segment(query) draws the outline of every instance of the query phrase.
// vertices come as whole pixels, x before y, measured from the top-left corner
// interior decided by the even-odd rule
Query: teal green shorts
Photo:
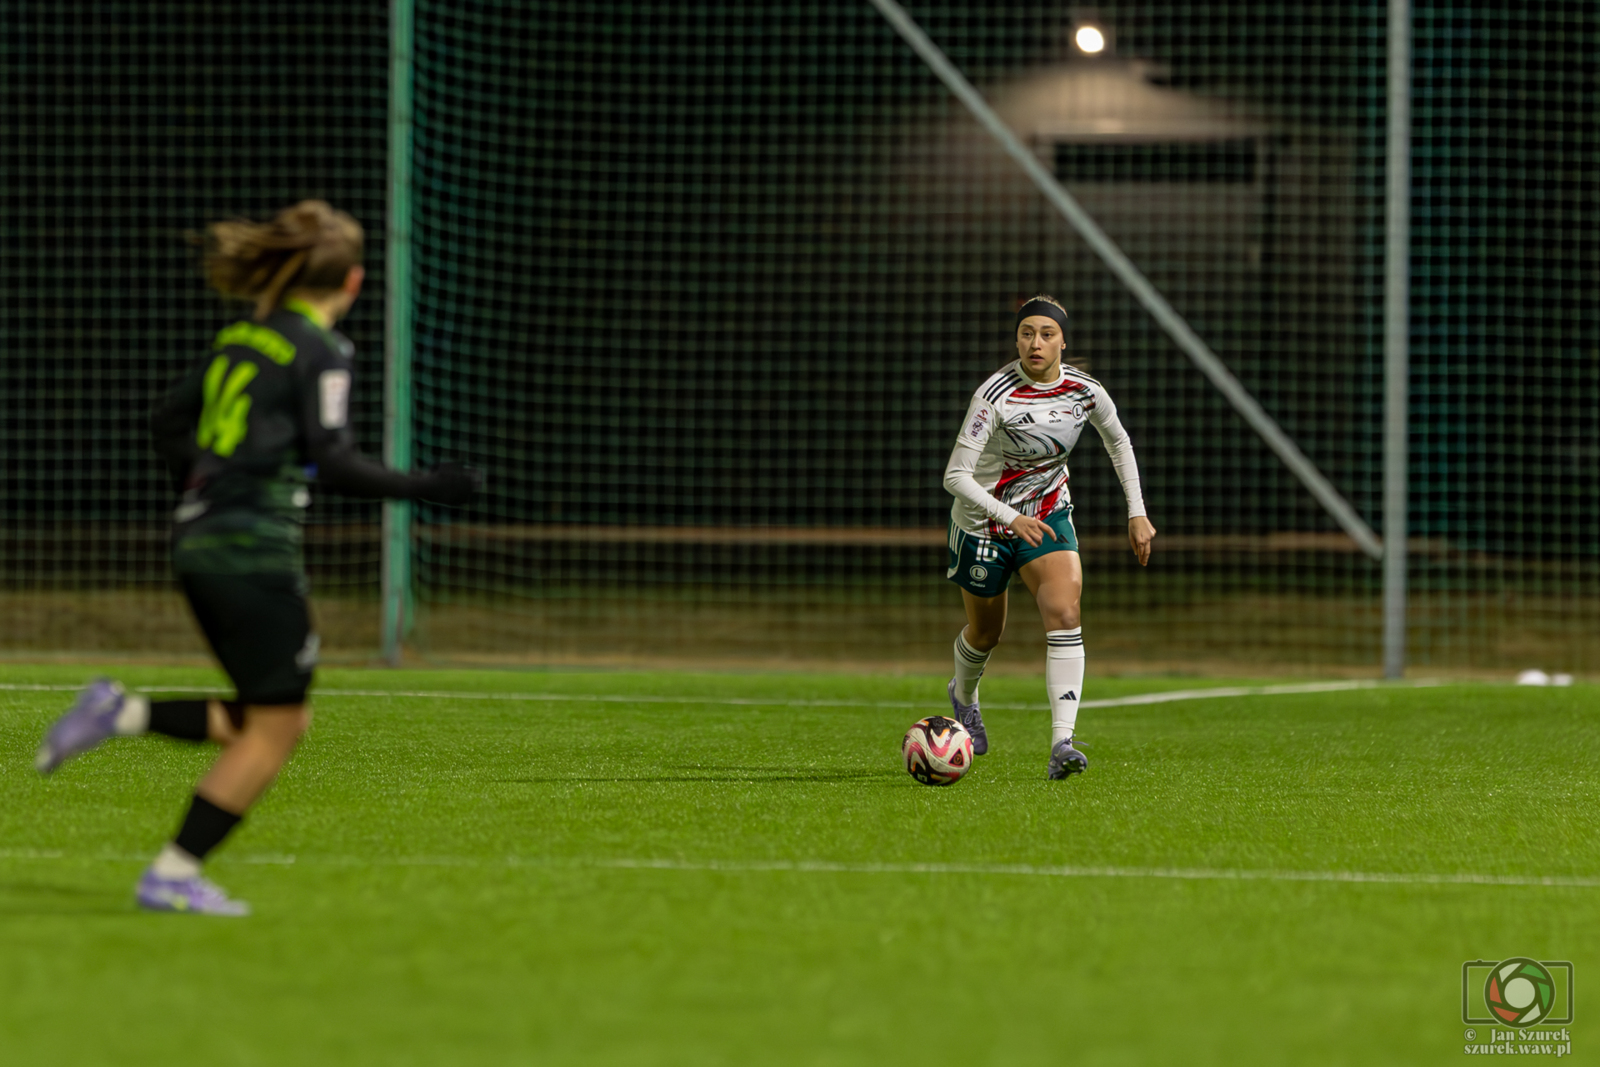
[[[1045,538],[1040,547],[1034,548],[1020,537],[998,540],[957,530],[952,524],[949,530],[947,566],[947,578],[974,595],[985,598],[996,597],[1005,592],[1013,574],[1032,560],[1057,551],[1078,551],[1079,545],[1071,519],[1072,505],[1048,515],[1044,521],[1057,535],[1056,539]]]

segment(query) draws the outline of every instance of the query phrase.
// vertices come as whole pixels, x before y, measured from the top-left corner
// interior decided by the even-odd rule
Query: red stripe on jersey
[[[1029,468],[1003,468],[996,485],[994,495],[999,498],[1003,490],[1018,479],[1025,476],[1049,470],[1059,469],[1059,465],[1052,463]]]
[[[1025,401],[1049,399],[1076,392],[1088,393],[1092,390],[1086,385],[1065,378],[1063,381],[1047,389],[1040,389],[1034,386],[1024,385],[1013,391],[1007,399]]]
[[[994,492],[995,497],[1000,497],[1002,491],[1019,478],[1033,472],[1031,469],[1005,468],[1001,473]]]

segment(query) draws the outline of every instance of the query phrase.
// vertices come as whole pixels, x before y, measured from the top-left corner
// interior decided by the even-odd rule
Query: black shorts
[[[248,705],[289,705],[302,703],[312,680],[319,646],[319,636],[312,630],[303,574],[283,573],[226,575],[179,573],[179,579],[199,625],[222,666],[236,687],[238,701]]]

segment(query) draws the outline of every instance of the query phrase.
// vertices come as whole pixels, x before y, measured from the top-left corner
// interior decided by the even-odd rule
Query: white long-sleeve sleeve
[[[1100,435],[1108,455],[1123,487],[1130,519],[1146,515],[1137,464],[1131,441],[1117,414],[1116,406],[1102,389],[1089,419]]]
[[[976,471],[990,437],[994,433],[995,412],[981,397],[975,397],[963,431],[951,453],[943,479],[944,488],[954,496],[979,509],[997,522],[1008,526],[1021,514],[995,497],[977,480]]]

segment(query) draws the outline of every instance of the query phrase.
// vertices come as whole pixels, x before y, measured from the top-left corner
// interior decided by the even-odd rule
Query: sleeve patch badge
[[[319,414],[322,427],[326,429],[339,429],[346,426],[348,419],[348,406],[351,383],[350,372],[343,370],[330,370],[322,373],[319,378]]]
[[[967,431],[969,435],[975,439],[980,438],[987,426],[989,414],[987,409],[980,409],[974,418]]]

